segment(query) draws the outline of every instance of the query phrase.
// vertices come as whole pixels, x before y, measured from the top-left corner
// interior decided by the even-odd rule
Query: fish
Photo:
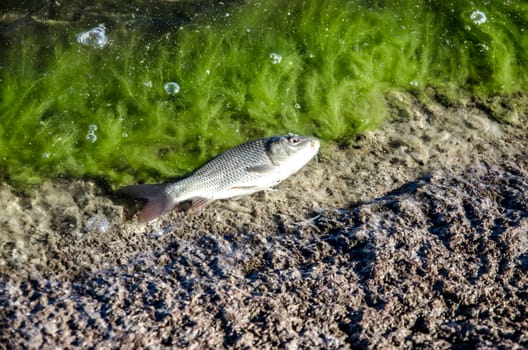
[[[192,210],[199,211],[214,201],[223,199],[243,197],[273,187],[301,169],[319,152],[320,142],[317,138],[290,133],[286,135],[256,139],[227,150],[213,158],[197,169],[175,182],[156,184],[141,184],[125,186],[119,190],[126,195],[133,197],[147,199],[147,203],[139,212],[137,216],[140,223],[147,223],[171,211],[179,204],[190,201]]]

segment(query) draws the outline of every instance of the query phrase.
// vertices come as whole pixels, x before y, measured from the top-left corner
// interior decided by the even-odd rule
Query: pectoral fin
[[[213,201],[209,199],[202,197],[195,197],[197,198],[193,198],[191,202],[191,206],[193,211],[199,211],[203,209],[209,204]]]
[[[250,167],[249,167],[245,169],[247,172],[263,173],[269,173],[274,172],[277,168],[277,166],[271,165],[258,165]]]

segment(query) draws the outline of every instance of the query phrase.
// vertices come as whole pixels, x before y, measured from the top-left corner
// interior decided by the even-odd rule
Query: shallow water
[[[0,160],[2,179],[11,182],[0,187],[0,342],[11,348],[103,347],[254,348],[371,348],[527,347],[526,293],[527,249],[527,157],[526,34],[527,5],[518,0],[502,4],[474,1],[452,3],[415,1],[385,2],[383,6],[371,1],[272,2],[221,3],[213,2],[135,2],[124,6],[53,2],[24,19],[27,9],[10,2],[0,4],[2,48],[0,52]],[[108,185],[165,179],[190,169],[220,150],[252,137],[285,132],[291,129],[341,143],[325,142],[319,159],[272,191],[235,202],[220,202],[200,213],[171,212],[152,224],[141,226],[132,221],[133,205],[109,196]],[[88,176],[90,180],[55,180],[21,194],[19,190],[48,178]],[[353,135],[374,127],[387,116],[382,127],[355,139]],[[36,1],[23,5],[38,9]]]
[[[528,260],[528,177],[526,125],[499,124],[489,113],[463,100],[458,107],[442,105],[440,97],[423,105],[411,94],[392,94],[389,105],[399,117],[389,121],[380,129],[361,138],[345,149],[334,146],[316,162],[311,162],[303,171],[262,196],[247,197],[238,202],[219,202],[199,213],[173,212],[146,226],[123,220],[123,206],[110,200],[99,187],[89,181],[59,182],[44,185],[28,198],[5,186],[0,189],[0,294],[1,343],[11,348],[80,347],[277,348],[277,344],[295,348],[451,348],[457,346],[527,348],[526,291]]]

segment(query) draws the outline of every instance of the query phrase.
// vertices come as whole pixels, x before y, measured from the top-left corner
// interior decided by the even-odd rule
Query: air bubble
[[[279,64],[282,60],[282,56],[280,54],[272,52],[269,56],[272,62],[272,64]]]
[[[104,24],[100,24],[100,25],[89,30],[85,32],[77,34],[76,39],[77,37],[77,41],[83,45],[98,49],[102,48],[108,44],[108,39],[106,35],[106,28]]]
[[[472,12],[470,16],[471,20],[477,25],[480,25],[485,23],[486,21],[487,23],[487,17],[485,13],[479,10],[476,10]]]
[[[109,230],[110,226],[110,224],[106,217],[98,215],[90,217],[86,222],[86,226],[85,224],[86,229],[90,232],[105,233]]]
[[[300,104],[299,103],[295,103],[294,107],[297,109],[301,109],[302,108]]]
[[[97,131],[97,126],[94,124],[90,124],[88,127],[88,131],[85,137],[86,140],[91,143],[95,143],[97,140],[97,136],[95,133],[96,129]]]
[[[414,80],[413,79],[410,83],[410,85],[414,87],[418,87],[419,85],[418,81]]]
[[[175,82],[168,82],[164,84],[164,89],[167,95],[173,95],[178,94],[180,90],[180,86]]]
[[[154,231],[150,234],[151,239],[152,238],[159,238],[175,230],[177,226],[178,225],[171,225],[164,227]]]
[[[481,43],[476,45],[481,49],[478,50],[482,53],[483,53],[487,51],[489,51],[489,47],[485,44]]]
[[[97,140],[97,136],[94,131],[89,131],[86,136],[85,138],[88,142],[93,143],[95,143]]]

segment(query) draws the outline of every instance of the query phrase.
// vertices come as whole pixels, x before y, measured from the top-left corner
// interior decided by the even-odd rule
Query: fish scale
[[[176,182],[164,184],[147,184],[127,186],[120,190],[125,193],[132,196],[149,199],[147,205],[140,211],[138,218],[140,222],[150,221],[167,212],[181,202],[191,201],[193,209],[198,210],[203,208],[215,200],[246,196],[275,185],[279,183],[303,167],[318,151],[320,145],[318,139],[292,134],[278,136],[253,140],[225,151],[209,161],[193,172]]]
[[[208,162],[198,169],[188,177],[168,186],[167,191],[173,195],[184,196],[190,193],[198,191],[202,192],[202,195],[208,194],[212,196],[217,193],[236,184],[240,185],[240,181],[250,182],[259,178],[261,174],[254,172],[248,173],[245,169],[254,165],[267,164],[272,165],[271,160],[263,150],[267,149],[265,139],[254,140],[226,151]]]

